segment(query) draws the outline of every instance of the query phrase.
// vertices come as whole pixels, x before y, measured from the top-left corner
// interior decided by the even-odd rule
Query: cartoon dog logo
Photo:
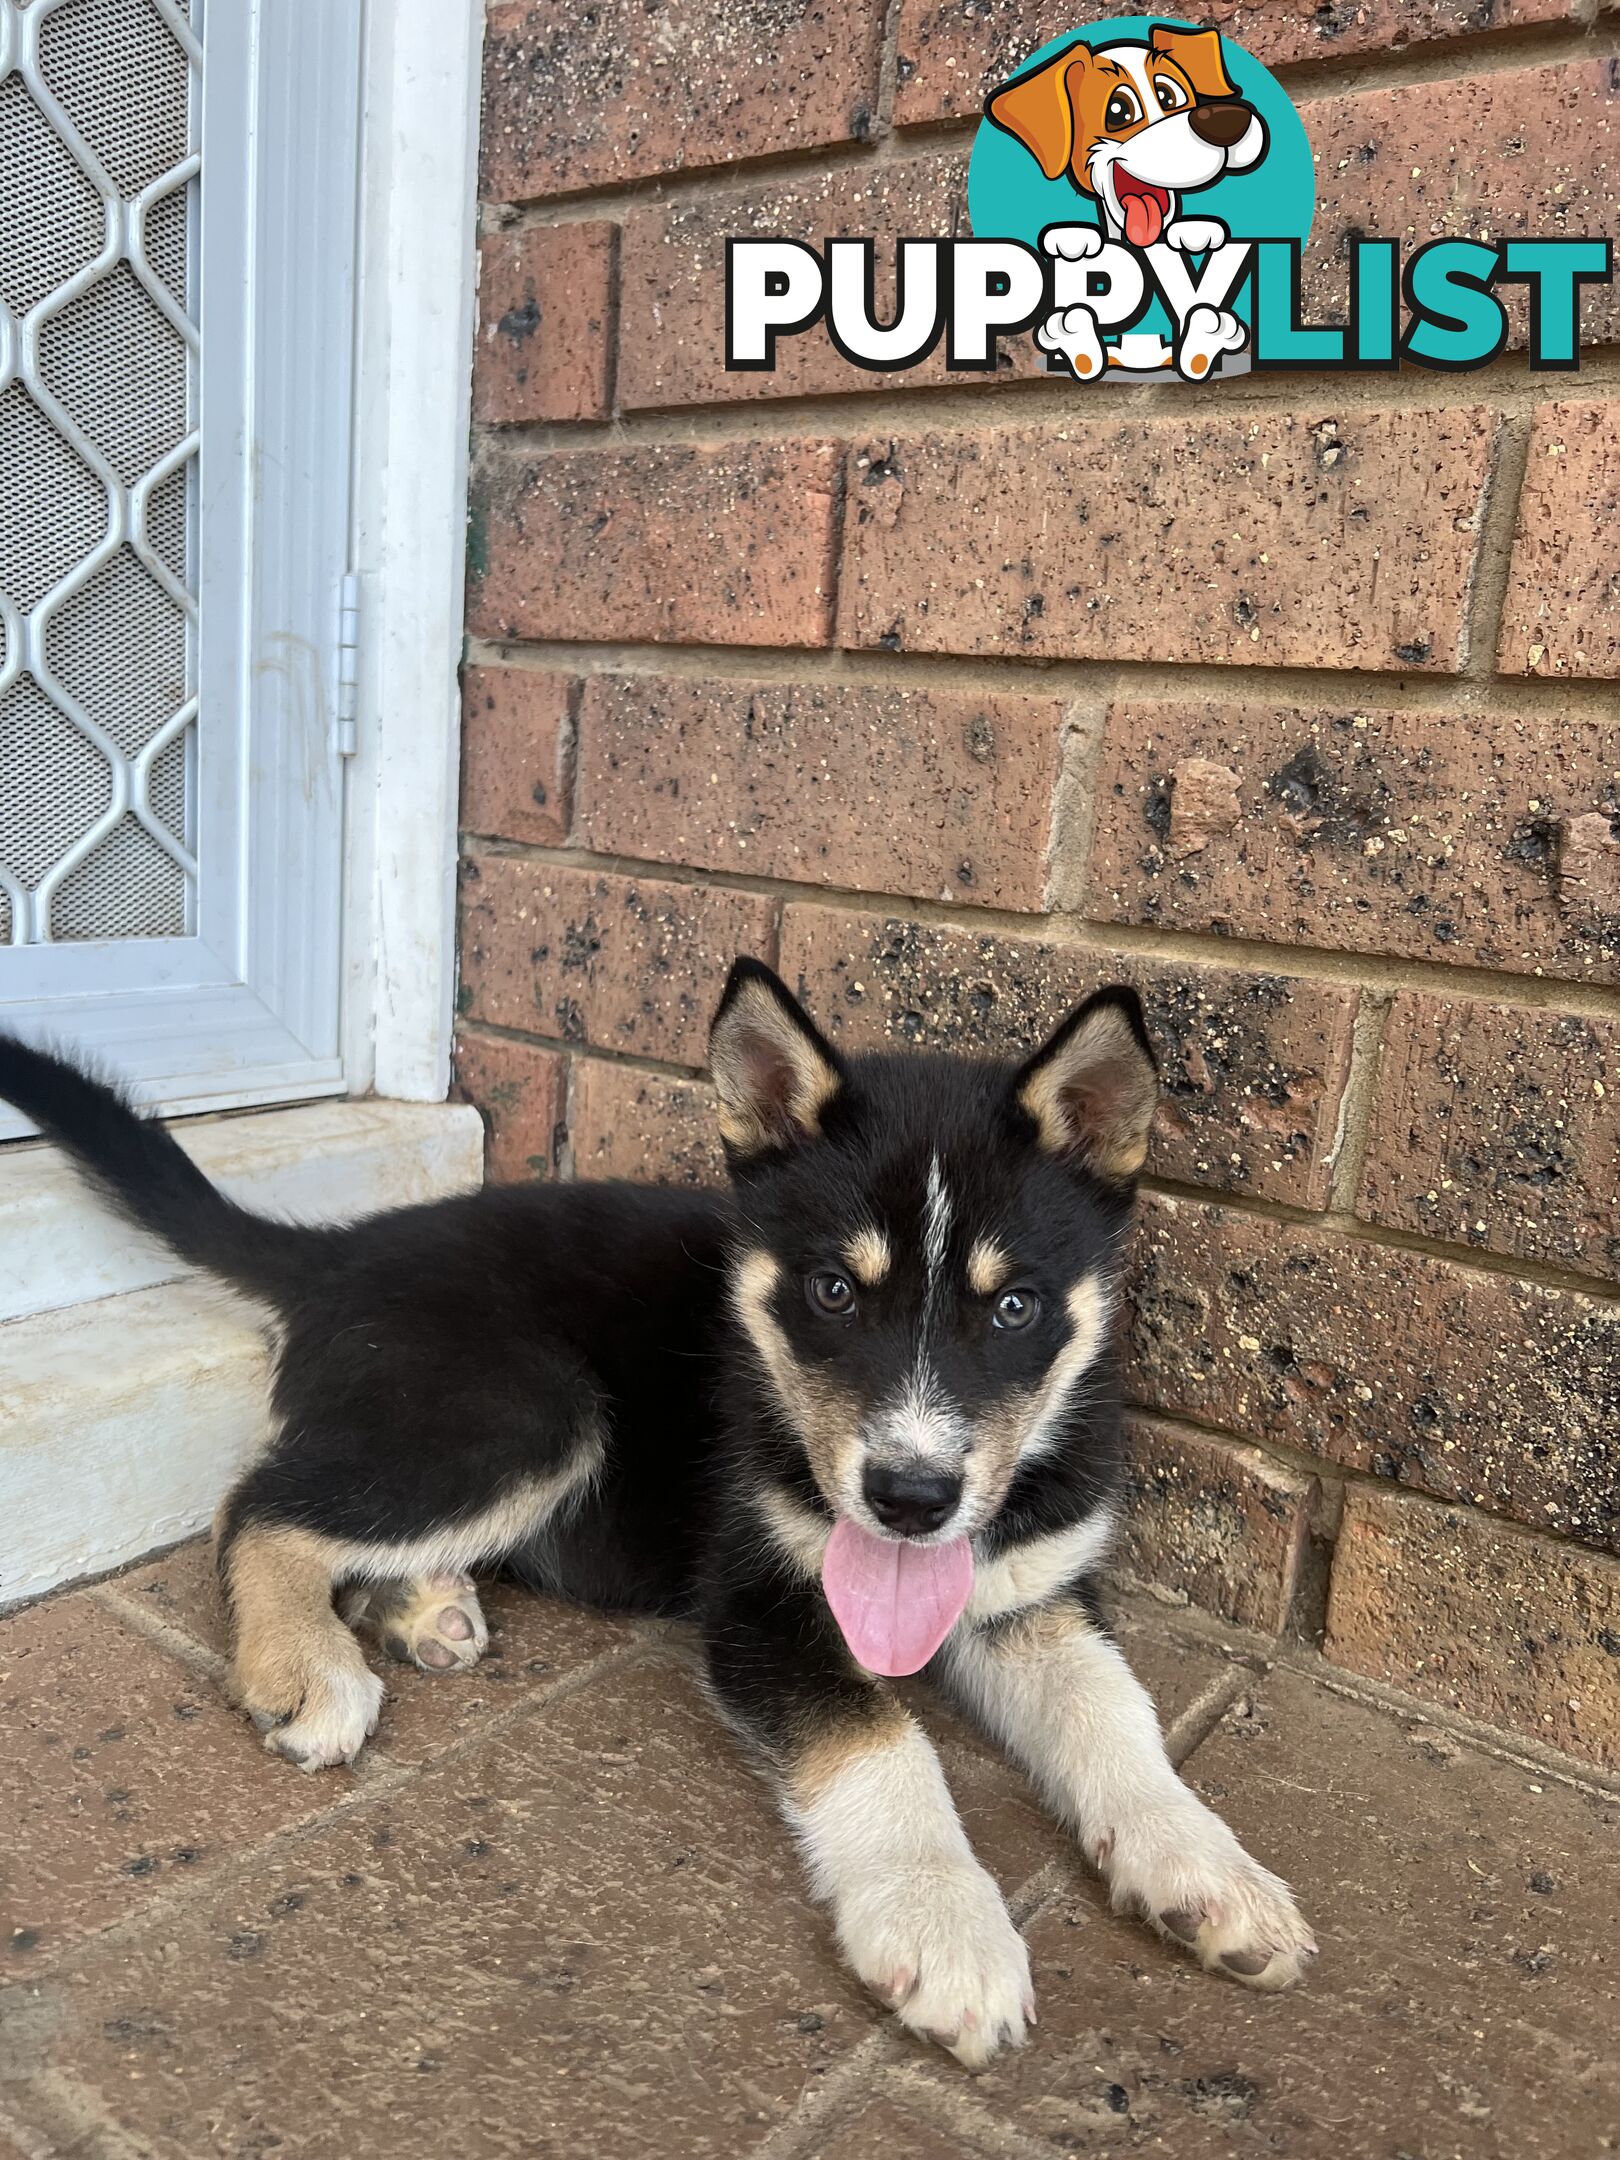
[[[1269,140],[1262,116],[1239,95],[1226,70],[1220,33],[1152,24],[1145,41],[1117,42],[1094,50],[1081,41],[1000,87],[987,99],[986,115],[1033,154],[1048,181],[1066,174],[1075,190],[1097,202],[1102,224],[1048,226],[1041,245],[1058,260],[1057,296],[1063,298],[1063,265],[1075,265],[1068,287],[1085,294],[1087,268],[1112,240],[1148,256],[1161,246],[1192,257],[1226,245],[1228,230],[1217,218],[1181,215],[1182,200],[1233,173],[1252,171],[1265,156]],[[1037,342],[1061,355],[1079,378],[1094,376],[1107,364],[1172,365],[1188,380],[1205,377],[1221,354],[1241,350],[1248,340],[1245,325],[1227,308],[1194,304],[1179,323],[1172,354],[1154,337],[1136,360],[1104,353],[1096,312],[1080,296],[1057,308],[1037,331]]]

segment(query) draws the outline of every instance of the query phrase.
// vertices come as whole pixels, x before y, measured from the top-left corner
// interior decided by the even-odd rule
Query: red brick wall
[[[723,374],[721,244],[729,233],[947,232],[959,218],[973,120],[988,81],[1071,18],[1018,0],[600,0],[589,21],[559,4],[490,7],[467,684],[460,1080],[488,1116],[495,1174],[712,1176],[716,1158],[702,1066],[707,1015],[734,952],[775,959],[842,1042],[1020,1047],[1095,982],[1124,975],[1144,990],[1169,1078],[1138,1243],[1128,1361],[1141,1494],[1127,1553],[1136,1572],[1244,1624],[1319,1640],[1328,1659],[1611,1764],[1620,1759],[1620,756],[1613,688],[1620,669],[1620,368],[1601,344],[1575,379],[1530,376],[1517,349],[1475,377],[1287,378],[1096,395],[1041,378],[1022,347],[989,384],[946,377],[936,360],[893,380],[854,371],[819,337],[788,343],[779,374]],[[1212,13],[1283,75],[1318,151],[1318,298],[1332,298],[1342,233],[1603,233],[1620,223],[1620,62],[1584,0],[1214,1]],[[1587,297],[1594,337],[1616,338],[1616,300]]]

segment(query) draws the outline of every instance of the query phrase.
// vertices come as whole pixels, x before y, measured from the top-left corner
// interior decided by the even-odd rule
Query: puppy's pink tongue
[[[1126,239],[1132,247],[1147,248],[1158,240],[1164,224],[1164,213],[1156,197],[1131,192],[1122,196],[1121,206],[1124,218]]]
[[[959,1617],[972,1590],[974,1567],[970,1541],[965,1538],[928,1548],[881,1540],[841,1517],[828,1538],[821,1580],[830,1607],[853,1655],[866,1670],[886,1677],[916,1673],[929,1661]]]

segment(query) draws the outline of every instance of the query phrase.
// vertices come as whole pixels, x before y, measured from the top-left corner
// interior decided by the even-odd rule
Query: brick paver
[[[1116,1627],[1199,1786],[1299,1889],[1324,1942],[1320,1970],[1299,1996],[1258,1998],[1198,1973],[1107,1907],[1064,1837],[987,1745],[919,1693],[975,1844],[1029,1926],[1043,2014],[1026,2052],[976,2079],[900,2035],[842,1971],[766,1794],[703,1704],[683,1631],[630,1628],[496,1588],[489,1597],[497,1654],[471,1678],[399,1676],[369,1772],[309,1781],[264,1754],[212,1691],[222,1620],[202,1547],[0,1621],[9,1778],[6,1939],[0,1941],[0,2152],[187,2160],[276,2152],[323,2160],[573,2154],[917,2160],[1067,2152],[1206,2154],[1556,2156],[1599,2151],[1620,2115],[1620,2084],[1605,2019],[1617,1976],[1605,1885],[1620,1805],[1602,1789],[1494,1757],[1434,1720],[1345,1698],[1303,1652],[1276,1668],[1147,1604],[1122,1607]]]

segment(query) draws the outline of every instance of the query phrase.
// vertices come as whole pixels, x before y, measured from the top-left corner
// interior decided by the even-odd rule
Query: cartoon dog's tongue
[[[938,1649],[962,1612],[972,1590],[974,1567],[970,1541],[964,1537],[932,1548],[886,1541],[871,1535],[846,1517],[839,1518],[828,1540],[822,1569],[823,1592],[852,1653],[865,1670],[888,1677],[917,1673]]]
[[[1134,181],[1134,176],[1120,173],[1115,180],[1125,227],[1125,238],[1131,246],[1144,249],[1156,243],[1164,229],[1166,200],[1159,189],[1148,190],[1125,186],[1125,181]]]

